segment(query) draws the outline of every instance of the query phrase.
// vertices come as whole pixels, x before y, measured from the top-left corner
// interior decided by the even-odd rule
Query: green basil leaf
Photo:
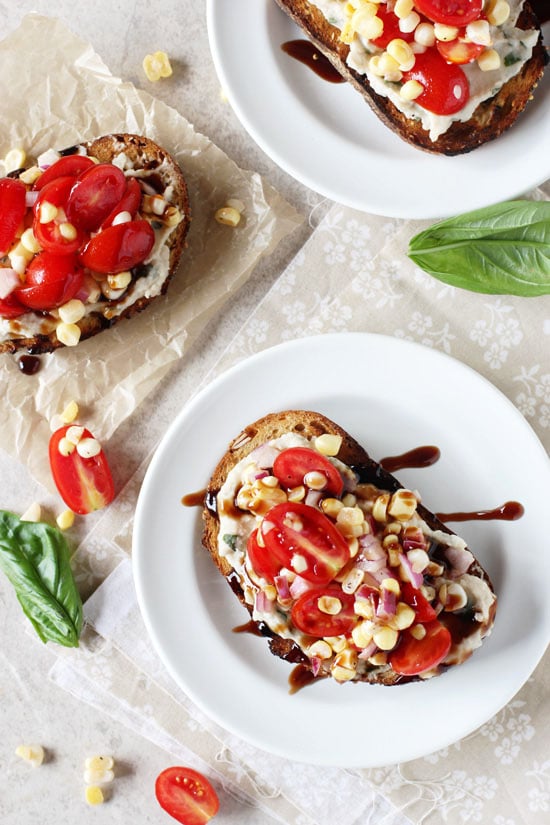
[[[52,641],[68,647],[77,647],[82,625],[82,604],[71,569],[69,548],[63,534],[56,528],[44,523],[24,522],[11,512],[0,510],[0,567],[14,587],[18,600],[42,641]]]
[[[510,201],[470,212],[438,223],[414,236],[409,243],[408,255],[415,264],[436,278],[448,284],[481,293],[514,295],[529,297],[550,294],[550,201]]]

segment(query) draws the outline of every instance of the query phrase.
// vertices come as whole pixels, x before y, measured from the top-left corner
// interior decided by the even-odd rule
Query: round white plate
[[[207,0],[207,16],[210,46],[218,76],[236,114],[253,139],[271,159],[294,178],[324,196],[357,209],[386,216],[419,219],[445,217],[518,196],[550,178],[550,154],[547,143],[550,132],[550,71],[538,86],[535,99],[512,128],[502,137],[468,154],[455,157],[432,156],[405,143],[380,122],[363,98],[348,84],[332,84],[318,77],[307,67],[282,52],[281,44],[304,36],[273,0]]]
[[[425,755],[460,739],[489,719],[519,690],[540,659],[550,636],[550,555],[541,552],[541,527],[547,523],[550,469],[544,449],[520,413],[498,390],[468,367],[436,351],[395,338],[353,332],[302,339],[269,349],[244,361],[214,381],[182,410],[164,437],[150,465],[138,501],[135,524],[133,558],[138,599],[150,636],[170,672],[189,697],[217,723],[264,750],[309,763],[367,767],[394,763]],[[322,412],[344,426],[377,459],[430,443],[442,449],[440,461],[430,468],[398,472],[401,482],[422,492],[424,503],[434,511],[471,511],[517,500],[525,506],[525,517],[515,522],[471,522],[457,526],[491,576],[500,598],[494,633],[468,662],[430,681],[388,688],[324,680],[290,696],[288,678],[293,666],[269,654],[266,639],[231,631],[249,618],[201,545],[201,508],[182,506],[182,496],[204,488],[216,463],[241,428],[269,412],[301,407]]]

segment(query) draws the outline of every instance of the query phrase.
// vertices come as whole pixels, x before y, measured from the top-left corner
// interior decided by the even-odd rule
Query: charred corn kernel
[[[66,440],[72,444],[76,446],[82,437],[84,432],[84,427],[75,425],[68,428],[65,435]]]
[[[81,334],[80,328],[74,323],[67,323],[61,322],[56,328],[56,336],[59,341],[66,346],[76,346],[80,340]]]
[[[437,577],[442,575],[444,571],[444,566],[435,562],[430,560],[424,571],[427,576]]]
[[[20,174],[19,179],[23,182],[30,185],[36,182],[42,174],[42,170],[37,166],[35,165],[25,170]]]
[[[343,496],[342,501],[345,507],[355,507],[357,504],[357,498],[353,493],[348,493]]]
[[[87,803],[92,806],[98,805],[104,803],[104,795],[102,790],[99,786],[95,785],[88,785],[85,789],[85,798]]]
[[[324,659],[330,659],[333,653],[331,646],[324,640],[318,640],[311,645],[308,649],[307,653],[310,658],[315,656]]]
[[[344,506],[342,502],[338,499],[332,498],[326,498],[321,501],[321,508],[324,513],[328,516],[335,519],[340,511]]]
[[[451,26],[436,22],[434,25],[434,34],[436,39],[444,42],[451,41],[457,38],[459,31],[458,27]]]
[[[413,0],[396,0],[393,11],[396,16],[400,19],[406,18],[414,9],[414,4]]]
[[[345,636],[338,636],[334,637],[325,637],[325,641],[329,644],[334,652],[337,653],[343,652],[347,647],[347,641]]]
[[[391,650],[397,642],[398,636],[398,631],[388,626],[382,626],[374,629],[373,640],[377,647],[384,651]]]
[[[426,22],[421,22],[414,31],[414,42],[422,46],[431,47],[435,44],[435,33],[433,24]]]
[[[76,239],[77,235],[77,231],[75,226],[71,222],[65,221],[59,224],[58,228],[61,235],[65,240],[71,241]]]
[[[116,290],[126,289],[130,283],[132,279],[132,275],[130,271],[123,271],[118,273],[107,276],[107,284],[111,289]]]
[[[399,602],[396,607],[395,615],[392,618],[392,625],[398,630],[402,630],[409,627],[414,623],[416,616],[414,609],[404,602]]]
[[[419,640],[423,639],[426,635],[426,630],[423,624],[417,624],[410,628],[410,633],[415,639]]]
[[[217,210],[214,216],[216,221],[220,224],[235,227],[240,223],[241,217],[241,213],[234,208],[225,206]]]
[[[62,305],[58,308],[59,316],[62,321],[67,324],[74,324],[83,318],[86,311],[84,303],[81,300],[74,298]]]
[[[415,55],[410,45],[404,40],[400,38],[393,38],[388,44],[386,48],[387,53],[397,62],[400,71],[409,71],[414,65],[415,59]]]
[[[319,491],[324,489],[327,485],[327,477],[323,473],[314,470],[309,472],[305,474],[304,479],[305,484],[309,489]]]
[[[325,433],[315,438],[314,442],[314,446],[317,451],[323,455],[328,456],[336,456],[341,447],[342,441],[342,436]]]
[[[491,0],[485,9],[488,22],[492,25],[499,26],[508,20],[510,13],[510,5],[504,0]]]
[[[12,172],[22,168],[24,166],[26,159],[26,153],[22,147],[14,147],[6,155],[3,162],[6,173]]]
[[[351,525],[355,525],[362,526],[364,519],[364,515],[361,509],[356,506],[343,506],[339,511],[337,515],[337,523],[347,523]]]
[[[384,530],[384,536],[390,535],[394,535],[398,536],[402,533],[403,529],[403,525],[397,521],[389,522],[385,525]]]
[[[353,594],[363,582],[365,573],[364,571],[357,567],[353,567],[347,573],[342,582],[342,591],[348,594]]]
[[[381,36],[384,26],[383,22],[380,17],[376,16],[377,6],[372,3],[366,3],[355,11],[351,18],[350,23],[353,30],[362,37],[368,40],[373,40]]]
[[[368,658],[368,662],[373,665],[378,667],[383,666],[387,664],[387,655],[381,652],[377,652]]]
[[[382,523],[387,520],[387,511],[390,500],[390,493],[383,493],[376,498],[373,504],[372,515],[375,520]]]
[[[37,502],[33,502],[27,509],[20,517],[20,521],[31,522],[39,522],[41,519],[41,505]]]
[[[118,300],[124,293],[126,288],[121,288],[117,289],[110,286],[107,280],[102,280],[100,284],[101,291],[103,295],[107,300],[112,301]],[[107,311],[104,312],[105,317],[109,317]]]
[[[74,525],[75,516],[74,512],[69,509],[67,509],[62,512],[56,517],[56,522],[59,529],[63,531],[70,529]]]
[[[423,573],[426,569],[430,562],[430,558],[426,551],[419,548],[408,551],[406,555],[411,564],[412,570],[416,573]]]
[[[60,439],[58,446],[58,450],[60,454],[66,457],[70,455],[74,450],[76,445],[72,442],[66,437]]]
[[[77,402],[72,399],[65,407],[60,415],[62,423],[69,424],[75,421],[79,413],[79,408]]]
[[[418,13],[413,10],[410,14],[403,18],[399,22],[399,30],[403,33],[408,34],[414,32],[416,28],[419,24],[421,19]]]
[[[394,578],[388,577],[383,579],[380,586],[385,590],[394,594],[398,597],[400,594],[400,585],[398,580]]]
[[[412,79],[407,81],[401,86],[400,91],[400,96],[405,100],[410,101],[414,100],[420,96],[424,90],[424,88],[420,82],[416,80]]]
[[[452,582],[442,586],[439,591],[438,596],[443,606],[445,611],[450,612],[462,609],[467,605],[468,599],[466,592],[462,586],[457,582]]]
[[[359,648],[365,648],[373,641],[373,632],[372,634],[373,627],[372,622],[367,620],[359,623],[354,627],[351,634],[354,644]]]
[[[166,78],[171,76],[173,72],[167,53],[163,51],[157,51],[152,54],[147,54],[143,60],[143,68],[147,78],[152,82],[156,82],[162,78]]]
[[[326,596],[322,596],[317,599],[317,606],[320,612],[330,615],[336,615],[340,613],[343,606],[341,601],[338,597]]]
[[[77,443],[76,448],[79,455],[83,458],[91,458],[97,456],[101,451],[101,446],[97,439],[88,437],[87,438],[83,438]]]
[[[387,511],[392,517],[400,521],[407,521],[413,516],[416,511],[417,505],[417,499],[412,491],[404,489],[400,489],[393,494],[389,503]]]
[[[58,214],[58,208],[53,204],[45,200],[41,202],[39,212],[39,223],[44,224],[54,220]]]
[[[492,41],[491,38],[490,25],[488,20],[476,20],[469,23],[466,27],[466,37],[475,44],[486,46],[490,46]]]
[[[43,763],[45,754],[44,755],[44,750],[41,745],[18,745],[15,750],[15,754],[34,767],[38,767]]]
[[[499,53],[494,49],[487,49],[479,55],[476,62],[482,71],[493,71],[499,69],[501,64],[501,59]]]
[[[177,226],[183,220],[183,216],[177,208],[173,206],[169,206],[165,211],[163,217],[163,221],[166,226],[171,228]]]
[[[277,504],[287,502],[287,494],[280,488],[275,488],[254,486],[250,498],[248,505],[248,509],[258,515],[266,515],[270,508]]]
[[[305,487],[301,485],[292,489],[287,492],[288,501],[294,502],[298,502],[303,500],[305,496],[306,492]]]
[[[341,30],[339,37],[340,41],[347,45],[351,45],[355,37],[355,31],[349,18],[344,24]]]
[[[23,247],[33,254],[38,253],[41,249],[40,243],[39,243],[34,234],[32,227],[28,227],[22,234],[21,237],[20,242]]]
[[[122,211],[116,215],[113,219],[111,225],[118,225],[132,221],[132,216],[130,212],[126,211]]]

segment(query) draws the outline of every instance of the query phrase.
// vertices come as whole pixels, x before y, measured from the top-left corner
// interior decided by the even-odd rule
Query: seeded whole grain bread
[[[111,162],[122,152],[136,168],[145,169],[148,173],[147,181],[161,194],[168,186],[171,192],[171,205],[178,208],[183,218],[171,232],[166,241],[169,251],[169,269],[159,294],[164,294],[177,269],[184,248],[191,218],[187,185],[179,165],[169,153],[149,138],[127,133],[112,133],[82,144],[89,156],[93,156],[103,163]],[[78,322],[81,332],[81,340],[87,339],[112,326],[122,318],[129,319],[146,308],[157,296],[147,297],[141,296],[119,314],[110,318],[103,314],[106,308],[116,306],[117,300],[106,301],[102,307],[102,312],[91,312]],[[54,330],[45,334],[37,334],[31,337],[23,337],[16,335],[12,338],[0,340],[0,352],[14,353],[22,349],[34,354],[48,353],[64,345],[58,340]],[[132,272],[134,282],[143,272],[143,264]],[[74,146],[62,151],[62,155],[77,153],[79,146]],[[16,330],[18,325],[16,318],[12,323]]]
[[[498,137],[514,123],[531,98],[548,60],[538,19],[530,4],[526,2],[517,22],[517,27],[524,30],[538,29],[539,37],[530,59],[525,63],[520,72],[503,85],[495,96],[480,103],[469,120],[463,122],[455,121],[446,132],[433,141],[420,122],[407,117],[395,107],[389,99],[376,93],[371,87],[366,76],[358,73],[348,66],[346,62],[350,47],[340,40],[340,30],[328,22],[321,11],[307,0],[275,0],[278,4],[304,32],[308,38],[329,60],[339,72],[356,90],[360,92],[383,123],[407,142],[425,151],[451,156],[468,152]]]
[[[219,521],[216,509],[216,498],[230,471],[243,459],[263,444],[290,432],[309,438],[314,438],[325,433],[341,436],[341,447],[335,457],[350,467],[361,467],[361,481],[392,493],[403,487],[395,476],[385,470],[377,461],[373,460],[362,446],[338,424],[318,412],[303,410],[286,410],[281,412],[269,414],[244,428],[231,442],[213,472],[206,491],[203,519],[204,526],[202,542],[222,576],[227,580],[233,592],[252,616],[252,606],[246,602],[241,584],[226,558],[220,556],[218,549]],[[289,639],[277,636],[263,623],[257,627],[261,634],[268,637],[269,648],[273,654],[291,663],[311,668],[311,662],[298,646]],[[405,681],[416,681],[419,677],[404,678],[387,667],[376,670],[354,680],[389,686]],[[431,529],[454,535],[451,530],[420,502],[417,509],[419,515]],[[484,621],[472,623],[472,631],[483,638],[491,633],[496,611],[496,596],[488,615]],[[466,572],[485,582],[494,596],[494,589],[488,574],[474,557]],[[462,655],[455,655],[452,664],[459,664],[471,655],[470,651]],[[442,614],[440,618],[444,624],[452,619]]]

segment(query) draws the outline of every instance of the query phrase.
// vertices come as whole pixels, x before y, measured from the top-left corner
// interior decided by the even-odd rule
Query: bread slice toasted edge
[[[203,516],[204,525],[202,542],[222,576],[227,580],[234,593],[252,616],[252,609],[245,599],[241,583],[227,560],[218,554],[219,522],[214,508],[217,495],[232,468],[259,446],[291,431],[310,439],[324,433],[339,435],[343,441],[336,457],[349,466],[361,466],[362,479],[384,490],[394,492],[403,486],[396,477],[382,468],[352,436],[336,423],[318,412],[303,410],[286,410],[281,412],[269,414],[244,428],[231,442],[213,472],[207,488]],[[269,647],[273,654],[292,663],[310,667],[310,661],[296,644],[271,632],[266,626],[262,625],[259,629],[262,634],[269,637]],[[403,681],[403,677],[389,669],[368,673],[362,681],[387,685],[393,685]],[[439,530],[450,535],[455,534],[420,502],[417,509],[419,515],[432,530]],[[466,572],[484,581],[494,595],[494,588],[488,574],[475,558]],[[490,634],[494,622],[497,601],[495,596],[487,621],[479,624],[480,639]],[[406,681],[417,681],[422,677],[407,677]]]
[[[516,24],[523,30],[535,29],[539,31],[539,37],[531,56],[517,75],[504,84],[495,96],[481,103],[468,121],[454,121],[448,130],[433,142],[420,122],[407,117],[387,98],[376,93],[371,87],[365,75],[359,74],[348,66],[346,62],[350,47],[339,40],[340,30],[329,23],[319,9],[306,0],[275,0],[278,4],[304,32],[314,44],[330,61],[344,78],[363,96],[383,123],[407,142],[427,152],[451,156],[468,152],[498,137],[514,123],[533,95],[534,90],[542,75],[548,59],[537,17],[527,1]]]
[[[149,138],[128,133],[112,133],[82,144],[90,156],[94,156],[102,163],[111,162],[122,151],[136,167],[145,168],[152,174],[159,174],[163,187],[172,186],[172,196],[171,205],[177,207],[184,219],[173,229],[167,240],[169,251],[169,269],[159,294],[164,294],[176,271],[185,246],[191,219],[191,213],[187,186],[183,173],[175,159],[164,149]],[[118,315],[108,320],[100,313],[94,312],[87,315],[77,323],[81,330],[81,340],[87,339],[112,326],[123,318],[128,319],[145,309],[157,296],[148,297],[142,296]],[[38,334],[27,338],[15,337],[0,342],[0,352],[14,353],[23,349],[34,354],[45,354],[64,346],[53,332],[47,334]]]

